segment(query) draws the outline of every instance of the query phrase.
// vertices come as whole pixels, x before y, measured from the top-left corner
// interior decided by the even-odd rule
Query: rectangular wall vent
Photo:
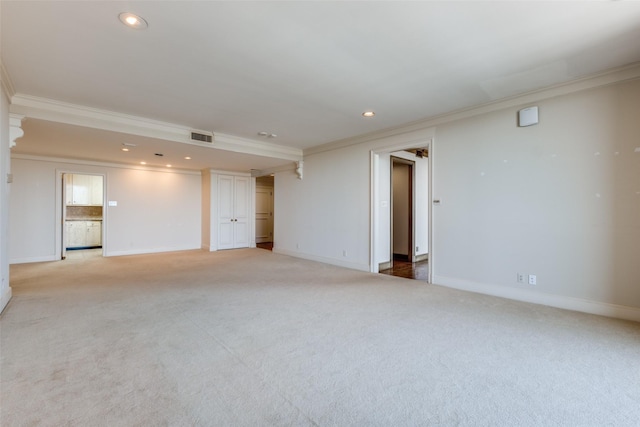
[[[191,131],[191,140],[193,141],[197,141],[211,143],[213,142],[213,134],[209,132],[199,131]]]

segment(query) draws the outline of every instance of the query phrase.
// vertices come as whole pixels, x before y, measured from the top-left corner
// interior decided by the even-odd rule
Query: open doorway
[[[433,141],[429,139],[382,148],[371,152],[372,193],[371,202],[371,271],[430,282],[433,268],[431,213],[431,178],[432,170],[430,153]]]
[[[62,173],[62,234],[61,260],[69,257],[78,258],[84,258],[103,255],[103,235],[104,217],[103,213],[104,203],[104,175],[99,175],[76,173]]]
[[[424,190],[428,188],[428,151],[424,149],[408,149],[397,152],[391,153],[390,160],[390,225],[390,260],[388,268],[381,269],[379,273],[414,279],[428,281],[428,191]]]
[[[414,202],[413,198],[414,176],[414,170],[415,162],[397,157],[391,155],[391,169],[390,173],[391,181],[391,225],[391,234],[390,257],[391,267],[397,261],[413,262],[414,254],[413,248],[414,234]]]
[[[273,250],[274,218],[274,176],[270,175],[256,178],[256,189],[255,200],[256,212],[255,227],[256,247],[269,250]]]

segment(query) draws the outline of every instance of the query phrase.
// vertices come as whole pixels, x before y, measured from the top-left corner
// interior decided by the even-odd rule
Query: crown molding
[[[297,167],[297,161],[296,163],[292,163],[276,167],[259,170],[251,170],[251,176],[256,177],[264,176],[282,172],[290,171],[294,172]]]
[[[226,134],[216,133],[215,138],[216,147],[230,151],[234,151],[244,153],[248,152],[253,154],[266,156],[269,152],[278,156],[269,156],[294,161],[302,160],[303,156],[303,150],[296,148],[279,145],[261,141],[253,140]]]
[[[304,155],[310,155],[370,142],[376,140],[427,129],[440,125],[504,109],[511,108],[581,91],[637,79],[640,78],[640,62],[619,67],[597,74],[573,80],[546,88],[540,89],[467,108],[462,109],[398,126],[346,139],[335,141],[306,149]]]
[[[0,62],[0,78],[3,92],[7,95],[8,99],[10,99],[15,95],[15,91],[13,83],[7,70],[2,62]]]
[[[55,163],[60,163],[78,165],[103,167],[104,168],[123,169],[149,171],[178,174],[197,175],[201,175],[201,171],[197,171],[179,168],[173,168],[169,169],[155,166],[146,166],[123,163],[104,162],[70,158],[52,157],[24,154],[15,154],[11,153],[11,159],[28,160]]]
[[[10,111],[26,117],[104,130],[141,136],[247,154],[296,161],[301,159],[303,154],[302,150],[294,148],[222,134],[214,133],[214,143],[209,143],[190,140],[192,128],[184,126],[131,115],[68,103],[60,101],[21,94],[15,94],[11,99]]]

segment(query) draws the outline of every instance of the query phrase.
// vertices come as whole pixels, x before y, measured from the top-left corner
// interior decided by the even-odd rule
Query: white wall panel
[[[443,199],[441,206],[434,208],[434,275],[444,282],[465,281],[616,304],[640,307],[640,265],[637,261],[640,250],[640,153],[635,151],[640,144],[640,80],[576,93],[539,102],[540,124],[520,129],[515,122],[515,109],[499,111],[438,127],[435,196]],[[515,284],[517,272],[537,275],[537,286]]]
[[[9,134],[9,102],[0,83],[0,312],[2,311],[11,298],[11,293],[9,267],[9,208],[9,197],[11,184],[7,183],[7,174],[11,172],[10,163]]]
[[[518,110],[530,104],[516,105],[509,100],[510,108],[489,112],[439,125],[433,129],[379,139],[305,156],[304,180],[298,180],[292,171],[276,173],[276,250],[287,254],[369,270],[369,220],[375,216],[381,224],[387,209],[380,207],[385,198],[381,188],[373,196],[380,210],[369,212],[371,151],[435,137],[432,154],[433,198],[441,200],[441,205],[433,207],[433,246],[430,250],[435,283],[544,303],[576,309],[598,306],[604,309],[586,308],[591,312],[622,313],[622,309],[609,310],[602,307],[625,307],[640,308],[640,264],[637,260],[640,249],[640,81],[636,80],[539,100],[540,123],[534,126],[519,129],[516,119]],[[379,228],[374,231],[377,262],[383,262],[380,248],[388,247],[388,236]],[[516,283],[516,273],[536,274],[537,286]],[[388,168],[388,160],[381,154],[374,162],[380,173]]]
[[[60,231],[58,211],[62,208],[59,178],[61,172],[72,172],[106,174],[107,201],[117,201],[117,206],[104,206],[105,235],[103,244],[107,256],[201,248],[201,174],[157,170],[83,164],[79,162],[61,162],[15,156],[12,160],[14,179],[10,203],[12,225],[10,232],[10,254],[12,263],[52,260],[60,258]]]

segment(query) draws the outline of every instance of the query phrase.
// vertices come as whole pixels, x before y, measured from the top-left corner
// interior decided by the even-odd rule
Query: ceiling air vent
[[[209,132],[201,131],[191,131],[191,140],[194,141],[204,142],[211,143],[213,142],[213,133]]]

